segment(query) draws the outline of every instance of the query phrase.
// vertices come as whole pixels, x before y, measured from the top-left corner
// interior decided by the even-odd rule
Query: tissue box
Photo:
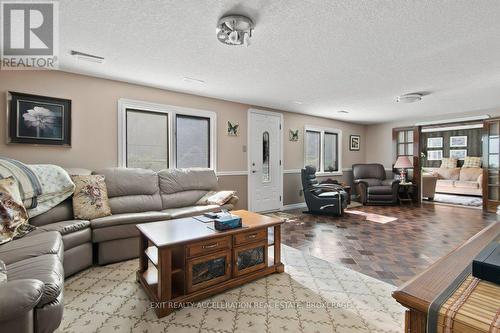
[[[214,220],[214,228],[219,231],[223,231],[241,227],[242,226],[242,222],[240,217],[238,216],[232,215],[229,217],[219,218]]]

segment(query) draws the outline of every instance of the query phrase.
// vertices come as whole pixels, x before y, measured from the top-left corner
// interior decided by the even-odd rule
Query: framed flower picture
[[[8,92],[7,100],[8,104],[7,120],[9,137],[9,143],[39,144],[44,145],[50,145],[71,146],[71,100],[42,96],[13,92]]]

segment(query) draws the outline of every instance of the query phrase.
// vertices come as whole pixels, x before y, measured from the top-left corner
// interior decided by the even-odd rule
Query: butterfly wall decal
[[[299,129],[294,130],[290,129],[289,132],[289,141],[298,141],[299,137]]]
[[[228,124],[227,131],[227,135],[230,136],[238,136],[239,132],[239,125],[238,123],[234,123],[234,124],[229,121],[226,123]]]

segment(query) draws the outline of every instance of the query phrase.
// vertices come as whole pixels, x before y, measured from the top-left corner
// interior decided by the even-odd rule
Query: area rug
[[[447,194],[436,193],[434,197],[434,202],[444,203],[449,204],[466,206],[473,207],[481,207],[483,203],[482,199],[481,197],[467,196],[466,196]]]
[[[246,332],[359,332],[363,333],[402,332],[404,309],[390,296],[395,287],[341,266],[332,264],[283,245],[282,250],[285,273],[268,276],[179,310],[161,319],[157,318],[143,290],[135,280],[135,271],[138,266],[138,259],[100,267],[94,267],[80,273],[66,281],[64,300],[65,306],[63,320],[58,332],[73,332],[77,333],[94,332]]]

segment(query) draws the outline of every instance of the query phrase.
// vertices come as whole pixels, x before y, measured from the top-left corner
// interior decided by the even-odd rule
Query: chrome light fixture
[[[217,39],[221,42],[227,45],[242,45],[249,46],[249,41],[252,36],[254,25],[251,19],[245,16],[239,15],[228,15],[230,16],[225,16],[220,19],[217,25],[216,32]]]
[[[396,102],[403,103],[412,103],[417,102],[422,100],[423,95],[418,93],[409,93],[411,94],[406,94],[399,96],[396,98]]]

